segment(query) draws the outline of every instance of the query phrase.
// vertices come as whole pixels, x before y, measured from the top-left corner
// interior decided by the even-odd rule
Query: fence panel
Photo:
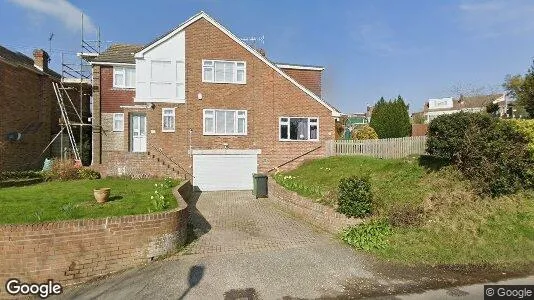
[[[421,155],[426,153],[426,136],[415,136],[413,137],[396,138],[373,140],[331,140],[327,141],[327,155],[331,156],[338,155],[360,155],[384,158],[400,158],[412,155]]]

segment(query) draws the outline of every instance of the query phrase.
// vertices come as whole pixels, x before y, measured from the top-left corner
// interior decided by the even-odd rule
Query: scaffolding
[[[60,123],[61,129],[58,135],[61,135],[61,159],[64,159],[63,138],[62,133],[66,128],[69,135],[69,139],[75,158],[79,160],[83,154],[83,126],[91,126],[88,119],[90,107],[84,107],[84,98],[89,95],[84,93],[84,86],[92,87],[92,68],[88,60],[93,57],[97,57],[101,51],[102,44],[100,36],[100,28],[97,28],[96,39],[92,40],[86,39],[84,24],[84,16],[82,12],[81,17],[81,28],[80,51],[75,54],[61,52],[61,86],[56,86],[53,88],[61,93],[56,92],[59,108],[62,114],[62,122]],[[70,122],[69,113],[72,115],[72,110],[67,110],[66,106],[62,108],[61,106],[65,97],[69,97],[70,102],[79,122],[74,123]],[[77,110],[67,91],[71,89],[75,90],[77,85],[79,86],[78,95],[79,105]],[[79,134],[78,145],[72,141],[70,135],[75,136],[71,126],[79,126]],[[70,87],[65,88],[64,84],[69,84]],[[84,109],[88,114],[84,115]]]

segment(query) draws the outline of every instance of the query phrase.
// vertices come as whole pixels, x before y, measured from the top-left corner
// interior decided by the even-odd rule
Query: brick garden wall
[[[288,190],[276,183],[273,178],[268,178],[268,184],[269,194],[275,197],[269,197],[269,199],[277,205],[290,212],[323,229],[332,233],[337,233],[344,228],[359,224],[363,221],[357,218],[349,218],[344,215],[337,212],[331,207],[314,202],[310,199],[301,196],[294,192]]]
[[[189,213],[186,202],[190,197],[192,189],[191,182],[187,181],[174,189],[173,193],[178,200],[178,208],[166,212],[132,216],[112,217],[101,219],[93,219],[17,225],[0,225],[0,252],[2,256],[0,263],[0,281],[3,285],[8,278],[18,278],[25,282],[45,282],[48,278],[65,285],[87,281],[92,278],[148,262],[153,258],[166,254],[185,243]]]

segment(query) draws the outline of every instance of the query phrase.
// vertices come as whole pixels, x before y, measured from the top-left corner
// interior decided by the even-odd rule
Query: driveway
[[[401,266],[378,261],[346,246],[330,235],[303,222],[278,208],[270,199],[254,199],[250,192],[224,191],[197,194],[192,204],[192,221],[197,239],[179,254],[156,262],[75,287],[67,288],[61,299],[258,299],[305,299],[328,298],[353,298],[422,292],[429,289],[460,285],[474,282],[495,281],[503,276],[499,271],[475,270],[470,274],[461,269],[449,268],[442,269]]]
[[[67,290],[60,298],[91,299],[95,298],[108,299],[177,299],[181,297],[193,299],[236,299],[243,295],[256,295],[256,298],[269,299],[288,297],[313,298],[343,294],[344,280],[351,277],[373,277],[365,268],[364,258],[324,232],[306,224],[273,207],[269,200],[253,198],[250,192],[234,191],[200,193],[196,204],[197,211],[193,210],[193,222],[195,226],[195,233],[201,236],[179,255],[97,281]],[[189,288],[189,280],[198,281],[196,286]]]

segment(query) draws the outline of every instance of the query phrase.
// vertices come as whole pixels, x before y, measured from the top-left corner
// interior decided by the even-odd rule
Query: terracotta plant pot
[[[94,196],[97,202],[100,203],[104,203],[108,201],[109,200],[110,192],[111,189],[109,188],[102,188],[100,189],[94,189]]]

